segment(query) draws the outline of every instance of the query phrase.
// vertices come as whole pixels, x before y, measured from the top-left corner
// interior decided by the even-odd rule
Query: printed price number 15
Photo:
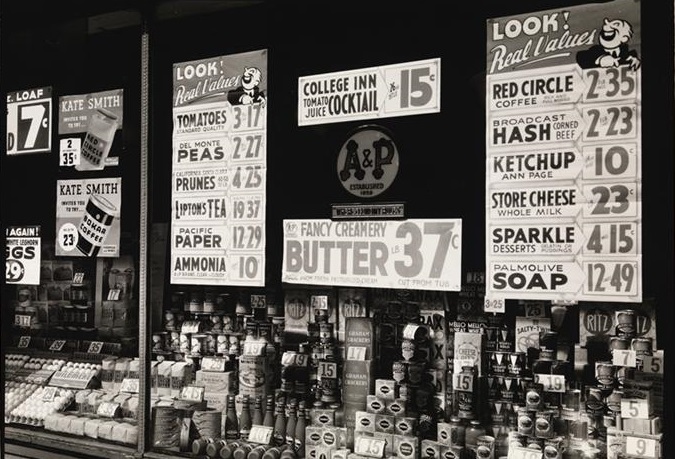
[[[465,392],[473,392],[473,376],[468,374],[458,373],[453,373],[453,386],[454,390],[464,391]]]
[[[385,78],[389,86],[390,97],[395,94],[395,90],[400,88],[398,100],[398,107],[390,106],[388,111],[397,112],[401,112],[412,111],[439,106],[439,89],[440,82],[438,76],[439,61],[431,61],[415,67],[399,68],[392,69],[385,71]],[[397,81],[399,85],[397,89],[396,85]]]
[[[337,378],[337,364],[334,362],[319,361],[318,376],[319,380],[324,379],[333,379]]]
[[[638,273],[637,263],[631,262],[616,262],[612,263],[598,262],[584,262],[584,270],[587,275],[587,281],[585,287],[585,293],[590,294],[614,294],[621,295],[626,294],[632,296],[637,295]]]

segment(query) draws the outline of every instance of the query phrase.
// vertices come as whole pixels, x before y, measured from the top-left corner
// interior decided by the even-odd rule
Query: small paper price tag
[[[366,348],[364,347],[355,347],[351,346],[348,348],[347,355],[347,360],[353,360],[364,361],[366,356]]]
[[[612,352],[612,361],[613,365],[617,366],[630,367],[636,367],[636,353],[634,350],[620,349],[613,349]]]
[[[266,304],[266,295],[257,294],[253,294],[250,296],[251,308],[254,309],[266,309],[267,305]]]
[[[212,356],[203,356],[201,363],[201,369],[205,371],[210,371],[221,372],[225,371],[226,359],[224,358]]]
[[[657,443],[655,439],[626,436],[626,454],[643,458],[657,458]]]
[[[73,284],[82,284],[84,281],[84,272],[76,272],[73,277]]]
[[[45,402],[52,402],[54,399],[56,395],[58,389],[55,387],[48,386],[43,389],[42,396],[42,401]]]
[[[296,353],[287,351],[282,354],[281,363],[282,365],[286,366],[290,366],[294,365]]]
[[[120,387],[120,392],[133,393],[139,393],[139,378],[124,378]]]
[[[621,399],[621,418],[644,419],[649,419],[649,408],[647,400],[637,399]]]
[[[106,402],[101,402],[97,410],[97,415],[103,417],[114,418],[120,408],[120,403]]]
[[[66,340],[56,340],[50,345],[49,350],[52,351],[60,352],[66,344]]]
[[[60,140],[60,145],[59,166],[75,166],[80,164],[81,140],[80,138],[65,138]]]
[[[243,354],[249,356],[261,356],[265,355],[266,349],[266,343],[263,341],[244,341]]]
[[[205,388],[204,386],[199,386],[189,385],[182,388],[179,396],[180,400],[190,401],[195,402],[202,402],[204,398]]]
[[[543,459],[543,453],[540,451],[523,447],[513,446],[509,446],[508,454],[507,459]]]
[[[31,337],[26,335],[20,337],[17,346],[19,348],[26,348],[30,345]]]
[[[29,315],[24,315],[16,314],[15,317],[14,323],[19,326],[22,327],[30,327],[32,317]]]
[[[107,298],[108,301],[115,301],[119,300],[121,292],[121,290],[119,289],[114,288],[109,290]]]
[[[659,374],[663,374],[664,370],[664,354],[663,350],[659,350],[654,352],[652,356],[642,356],[642,371],[645,373]]]
[[[469,374],[457,373],[453,373],[453,389],[466,392],[473,392],[473,376]]]
[[[313,309],[327,310],[328,308],[328,296],[326,295],[312,295],[311,298],[311,305]]]
[[[305,354],[296,354],[295,357],[294,361],[294,365],[300,367],[304,367],[308,366],[309,362],[309,355]]]
[[[320,361],[317,373],[319,380],[326,379],[333,379],[337,378],[337,363],[333,362]]]
[[[505,299],[494,295],[488,295],[486,294],[484,298],[484,303],[483,308],[485,313],[505,313]]]
[[[273,427],[258,425],[253,425],[249,433],[248,437],[248,441],[253,443],[264,444],[266,445],[271,443],[272,436],[273,432]]]
[[[566,390],[565,379],[565,375],[551,374],[535,374],[535,382],[543,385],[543,391],[548,392],[564,393]]]
[[[372,437],[359,437],[355,439],[354,450],[356,454],[376,458],[380,458],[384,457],[386,442],[384,439]]]
[[[86,352],[89,353],[97,354],[101,353],[104,343],[105,342],[93,341],[92,341],[89,346]]]

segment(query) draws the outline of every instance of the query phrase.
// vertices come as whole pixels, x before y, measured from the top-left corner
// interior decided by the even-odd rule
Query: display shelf
[[[135,448],[92,440],[85,438],[51,433],[40,430],[13,427],[6,425],[4,431],[7,452],[12,453],[29,455],[25,452],[14,451],[10,448],[28,448],[45,449],[95,457],[101,457],[103,451],[106,458],[115,459],[127,459],[138,456]],[[39,457],[43,458],[48,457],[41,451]],[[70,456],[55,456],[59,457],[72,457]]]

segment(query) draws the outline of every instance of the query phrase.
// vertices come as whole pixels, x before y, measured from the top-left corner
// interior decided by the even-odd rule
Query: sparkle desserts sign
[[[284,220],[284,242],[282,272],[282,281],[291,283],[317,285],[332,285],[444,291],[460,291],[462,219],[416,219],[418,220],[386,221]]]
[[[171,255],[171,283],[192,284],[264,286],[265,265],[265,232],[267,69],[267,50],[262,50],[174,64],[173,121],[173,141]]]
[[[593,4],[492,19],[487,21],[486,142],[486,265],[487,269],[486,310],[499,312],[505,298],[551,300],[640,302],[642,297],[641,196],[641,95],[640,3],[630,0],[619,0],[606,4]]]

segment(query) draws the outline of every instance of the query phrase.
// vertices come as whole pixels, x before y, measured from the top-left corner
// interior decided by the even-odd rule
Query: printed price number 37
[[[631,262],[617,262],[613,263],[597,262],[584,262],[584,270],[587,275],[587,281],[585,287],[585,293],[592,294],[626,294],[632,296],[637,295],[638,273],[637,263]]]
[[[405,222],[400,224],[396,231],[396,237],[408,241],[403,247],[403,255],[409,259],[409,263],[399,260],[395,262],[394,266],[397,273],[400,277],[411,278],[417,276],[421,273],[424,263],[424,256],[420,250],[423,240],[423,234],[437,234],[439,237],[433,259],[428,276],[433,279],[440,278],[445,264],[446,256],[451,245],[454,249],[459,249],[459,234],[453,231],[455,223],[451,222],[424,222],[422,231],[415,222]]]

